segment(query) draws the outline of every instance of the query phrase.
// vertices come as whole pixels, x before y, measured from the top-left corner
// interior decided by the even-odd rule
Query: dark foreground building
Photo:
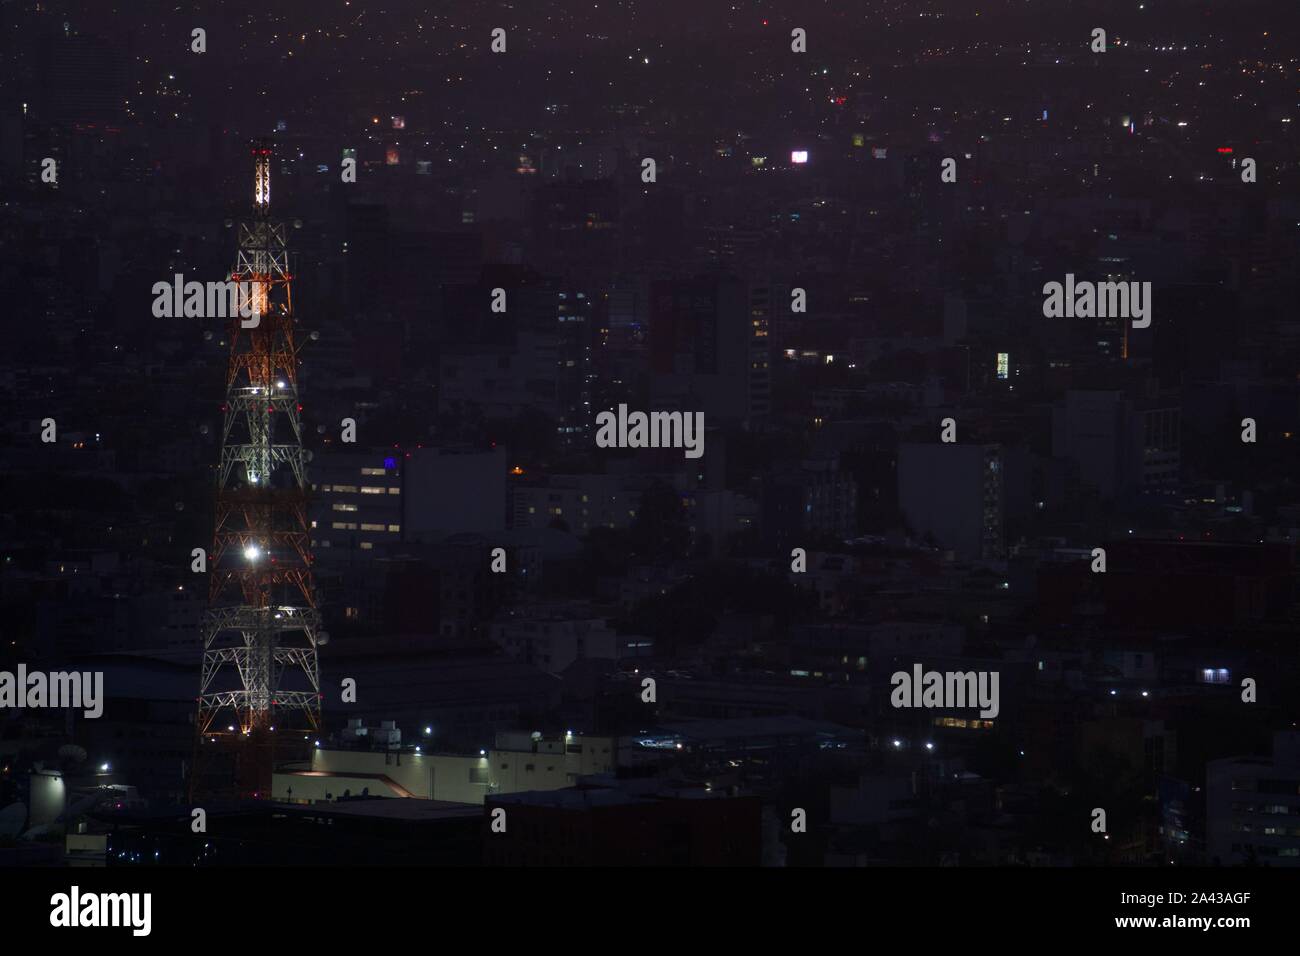
[[[611,782],[555,791],[534,791],[489,798],[486,805],[489,824],[498,808],[505,810],[505,832],[489,832],[485,838],[485,861],[491,865],[702,866],[758,866],[761,858],[761,802],[757,797],[703,789],[677,789],[657,780]]]

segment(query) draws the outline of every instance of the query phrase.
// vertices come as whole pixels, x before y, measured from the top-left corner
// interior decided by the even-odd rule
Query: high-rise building
[[[367,452],[331,451],[318,455],[313,462],[313,502],[311,510],[311,544],[322,565],[345,567],[384,553],[389,545],[401,540],[403,507],[402,486],[402,453],[396,450]]]
[[[593,415],[591,408],[594,369],[595,313],[591,296],[586,291],[532,273],[518,271],[489,278],[490,284],[449,291],[448,298],[454,310],[474,309],[474,303],[488,303],[493,288],[505,290],[505,313],[491,313],[483,328],[453,328],[454,343],[443,347],[439,363],[440,411],[448,415],[508,418],[525,411],[540,412],[555,420],[557,442],[563,450],[575,450],[589,446]]]
[[[1181,467],[1180,440],[1181,406],[1172,399],[1153,398],[1134,401],[1116,390],[1069,390],[1064,401],[1053,408],[1053,453],[1055,457],[1069,459],[1077,464],[1081,480],[1092,487],[1104,498],[1109,499],[1146,488],[1169,486],[1178,480]]]
[[[773,301],[773,287],[766,285],[750,285],[749,292],[750,333],[751,337],[747,387],[748,397],[747,421],[765,420],[771,412],[772,313],[781,303]]]
[[[651,294],[650,361],[656,404],[703,411],[709,422],[743,421],[750,412],[749,380],[755,341],[747,291],[741,280],[728,277],[702,276],[684,280],[663,280],[653,283]]]
[[[586,448],[590,443],[593,415],[591,405],[594,374],[592,360],[594,319],[591,298],[584,292],[571,289],[554,291],[554,330],[556,338],[556,403],[558,412],[557,435],[560,447],[571,451]]]
[[[1004,554],[1003,523],[1003,448],[996,444],[901,443],[899,447],[898,464],[899,505],[908,524],[917,535],[932,537],[939,546],[952,550],[963,560],[1000,560]]]
[[[849,537],[856,529],[858,485],[850,473],[841,469],[839,455],[831,454],[820,457],[778,464],[763,477],[761,497],[761,520],[764,537],[779,548],[798,545],[813,536]]]
[[[1300,867],[1300,732],[1285,731],[1274,734],[1272,757],[1236,757],[1210,761],[1207,765],[1207,862],[1229,866],[1248,864]]]

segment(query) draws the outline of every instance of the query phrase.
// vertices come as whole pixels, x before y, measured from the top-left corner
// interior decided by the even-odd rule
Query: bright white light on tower
[[[797,150],[791,152],[791,164],[805,164],[808,162],[809,154],[807,150]]]
[[[244,555],[247,560],[251,562],[255,561],[260,556],[260,549],[255,545],[249,545],[244,550]]]
[[[269,151],[263,150],[258,156],[255,162],[255,180],[254,201],[257,206],[264,206],[270,203],[270,174]]]

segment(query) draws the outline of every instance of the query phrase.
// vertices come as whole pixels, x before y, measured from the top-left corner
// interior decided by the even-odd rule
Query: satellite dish
[[[233,226],[233,220],[228,218],[224,220],[224,227],[228,229]]]
[[[25,805],[20,802],[16,802],[0,810],[0,838],[14,838],[23,830],[27,817],[27,811]]]
[[[310,338],[313,342],[319,340],[320,334],[318,330],[313,330],[310,334]]]
[[[296,229],[302,229],[302,219],[293,219],[293,227]]]
[[[328,644],[330,639],[328,632],[323,631],[318,635],[317,642],[317,646],[323,646]]]
[[[203,337],[204,341],[211,341],[213,336],[211,330],[205,330],[203,333]]]
[[[20,839],[25,842],[35,840],[41,837],[54,834],[58,832],[62,829],[61,825],[50,823],[36,826],[22,834]]]

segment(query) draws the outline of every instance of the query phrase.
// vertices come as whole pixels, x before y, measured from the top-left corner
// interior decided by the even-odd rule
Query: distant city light
[[[791,164],[807,164],[809,156],[808,151],[804,150],[791,151]]]

